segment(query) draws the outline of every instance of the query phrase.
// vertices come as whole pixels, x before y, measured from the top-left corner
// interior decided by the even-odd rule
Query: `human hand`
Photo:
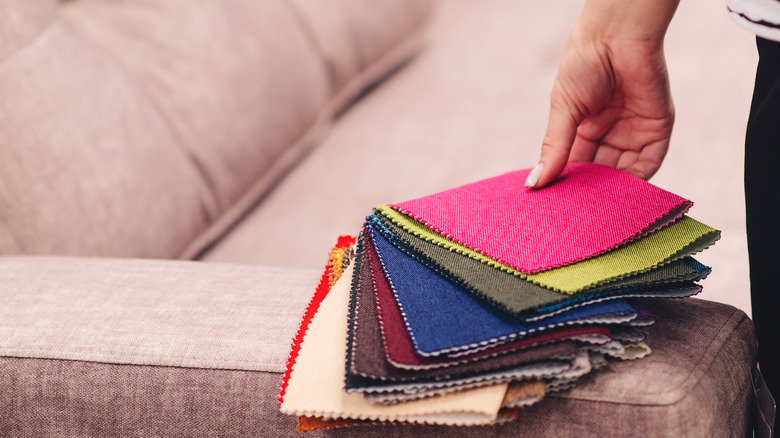
[[[527,187],[544,187],[559,175],[568,161],[587,161],[603,164],[627,171],[646,180],[657,171],[668,149],[674,118],[674,110],[663,51],[663,37],[676,7],[676,0],[644,2],[640,0],[629,1],[593,0],[587,3],[567,43],[551,95],[551,107],[547,130],[543,143],[540,162],[526,181]]]

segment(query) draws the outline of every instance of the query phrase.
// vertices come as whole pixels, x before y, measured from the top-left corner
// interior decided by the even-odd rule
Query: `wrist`
[[[644,45],[651,47],[661,47],[668,27],[676,10],[679,0],[587,0],[572,33],[572,37],[586,39],[595,40],[606,45],[625,43]]]

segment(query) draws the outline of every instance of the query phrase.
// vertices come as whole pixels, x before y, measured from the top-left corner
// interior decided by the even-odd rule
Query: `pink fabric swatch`
[[[652,232],[674,221],[690,208],[692,202],[655,186],[625,172],[593,163],[569,163],[557,181],[542,189],[528,189],[523,186],[530,169],[515,171],[421,198],[391,205],[395,209],[416,219],[441,234],[498,261],[526,273],[531,273],[558,267],[591,257]]]

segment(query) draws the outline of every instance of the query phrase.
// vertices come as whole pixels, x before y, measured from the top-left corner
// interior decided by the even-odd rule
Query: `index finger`
[[[546,134],[543,140],[540,161],[531,173],[526,183],[526,187],[540,188],[545,186],[560,175],[568,161],[572,145],[576,136],[578,121],[573,114],[554,104],[551,108]],[[534,182],[531,177],[538,177]]]

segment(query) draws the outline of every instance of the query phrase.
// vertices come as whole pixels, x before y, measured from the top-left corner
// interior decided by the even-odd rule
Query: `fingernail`
[[[537,183],[540,177],[544,167],[544,164],[540,162],[531,170],[525,182],[525,187],[530,188],[534,187]]]

